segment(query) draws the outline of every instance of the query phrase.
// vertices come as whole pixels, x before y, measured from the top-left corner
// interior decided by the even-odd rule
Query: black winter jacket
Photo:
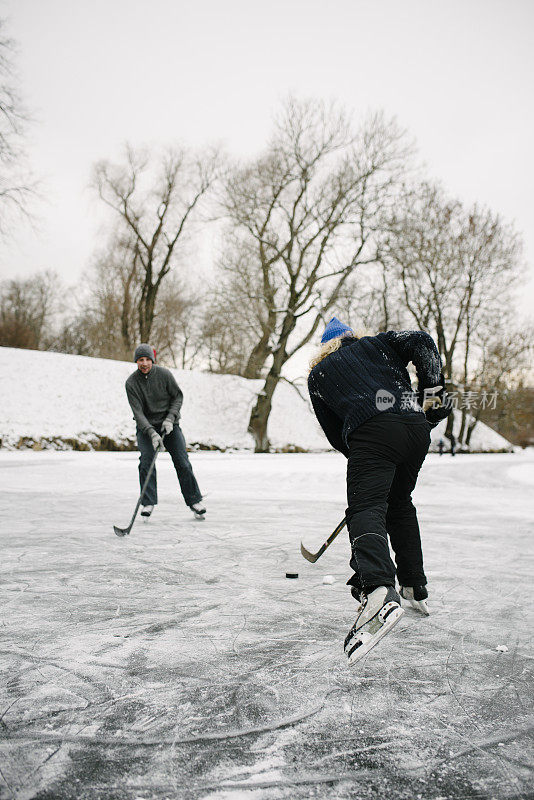
[[[424,331],[389,331],[370,337],[357,338],[349,337],[342,339],[341,347],[327,356],[311,370],[308,380],[309,393],[316,416],[328,440],[333,447],[348,456],[348,436],[360,425],[383,411],[406,415],[423,414],[422,403],[424,390],[441,385],[439,396],[445,400],[441,358],[432,337]],[[433,426],[450,413],[450,409],[445,402],[443,407],[428,411],[425,418]],[[410,361],[415,365],[418,381],[417,393],[412,388],[407,366]]]

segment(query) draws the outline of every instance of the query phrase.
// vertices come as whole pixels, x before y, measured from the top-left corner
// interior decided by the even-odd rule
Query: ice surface
[[[233,800],[303,800],[307,798],[390,800],[528,797],[532,761],[532,543],[533,495],[528,484],[514,478],[515,467],[533,468],[533,453],[427,459],[416,491],[429,578],[429,619],[409,608],[392,632],[353,669],[345,663],[343,640],[355,616],[355,604],[344,584],[349,575],[347,535],[343,532],[315,566],[298,556],[299,540],[315,551],[345,513],[344,457],[332,454],[304,455],[192,454],[192,460],[202,490],[207,494],[207,521],[199,526],[181,500],[168,455],[159,462],[160,504],[147,523],[139,521],[125,540],[113,536],[112,524],[126,525],[137,498],[135,453],[13,452],[0,452],[2,576],[0,586],[0,797],[43,800],[132,800],[140,797]],[[299,581],[285,579],[286,565],[298,564]],[[337,578],[333,585],[322,585],[325,572]]]

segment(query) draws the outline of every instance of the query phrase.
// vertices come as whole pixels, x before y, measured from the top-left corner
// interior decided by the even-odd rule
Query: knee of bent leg
[[[415,509],[411,496],[410,495],[402,497],[397,497],[393,496],[388,499],[388,509],[387,511],[388,517],[413,513]]]

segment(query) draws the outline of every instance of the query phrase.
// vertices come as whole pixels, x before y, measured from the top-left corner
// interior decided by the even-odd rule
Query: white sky
[[[117,158],[122,142],[168,144],[176,139],[194,146],[221,141],[232,154],[247,155],[259,151],[268,135],[272,112],[287,93],[338,99],[356,112],[383,107],[413,134],[431,175],[442,180],[451,192],[468,202],[481,201],[515,222],[524,236],[530,275],[534,276],[534,85],[534,3],[530,0],[420,0],[277,0],[259,3],[246,0],[0,0],[0,13],[8,17],[10,33],[19,42],[19,67],[24,97],[37,120],[31,131],[30,151],[35,172],[44,177],[47,202],[40,209],[39,231],[23,230],[0,256],[1,277],[25,276],[42,268],[54,268],[68,281],[75,282],[99,242],[99,203],[87,188],[92,164],[99,158]],[[534,304],[533,279],[521,302],[524,312]]]

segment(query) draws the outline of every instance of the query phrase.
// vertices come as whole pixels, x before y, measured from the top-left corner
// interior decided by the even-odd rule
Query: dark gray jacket
[[[173,423],[178,422],[183,399],[183,394],[171,372],[165,368],[154,364],[147,375],[143,375],[138,369],[127,378],[125,385],[127,395],[138,429],[146,433],[163,422],[165,418],[169,418]]]

